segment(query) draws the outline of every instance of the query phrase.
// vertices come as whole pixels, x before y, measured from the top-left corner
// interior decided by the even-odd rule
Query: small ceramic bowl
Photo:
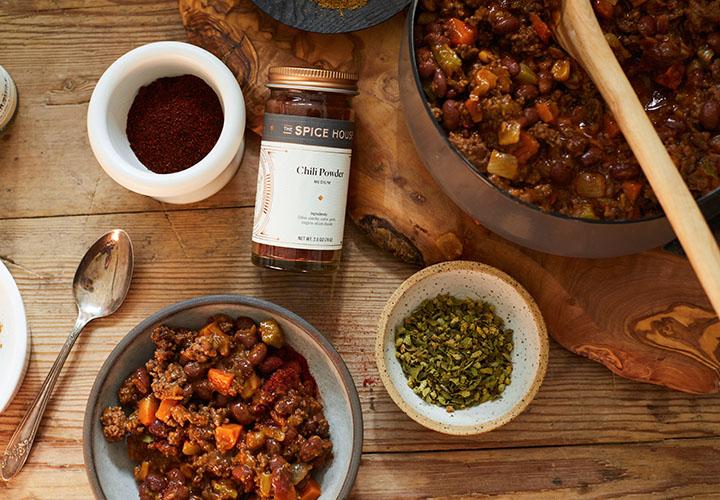
[[[537,393],[546,372],[549,344],[544,320],[534,300],[522,286],[506,274],[492,267],[474,262],[447,262],[430,267],[415,274],[402,284],[389,300],[381,316],[376,341],[376,360],[383,383],[394,402],[410,417],[427,428],[446,434],[459,435],[471,435],[483,433],[504,425],[523,412]],[[424,301],[442,294],[485,301],[496,306],[496,313],[505,321],[505,327],[514,330],[513,371],[511,381],[499,399],[450,413],[443,408],[425,402],[408,387],[407,380],[395,355],[395,329]]]
[[[30,342],[23,302],[14,279],[0,260],[0,414],[8,407],[22,383],[30,356]]]
[[[97,499],[117,499],[138,498],[138,488],[133,476],[133,463],[129,460],[126,442],[109,443],[103,436],[100,417],[104,408],[118,404],[117,391],[123,380],[135,369],[152,357],[155,348],[150,338],[151,331],[160,324],[200,328],[210,316],[223,313],[233,316],[248,316],[256,320],[274,318],[283,329],[287,342],[307,360],[311,373],[316,380],[330,428],[331,439],[333,443],[333,458],[326,468],[314,476],[321,485],[323,500],[331,500],[348,497],[358,471],[362,451],[363,425],[359,398],[351,376],[343,360],[327,339],[315,328],[295,314],[279,306],[257,299],[234,295],[222,295],[197,298],[164,308],[135,327],[113,350],[100,370],[89,397],[85,414],[83,440],[84,460],[91,487]]]
[[[193,203],[213,195],[227,184],[237,171],[244,151],[244,137],[246,113],[242,91],[231,71],[213,54],[194,45],[178,42],[156,42],[139,47],[123,55],[108,68],[99,80],[93,92],[88,109],[87,124],[90,145],[99,163],[109,176],[127,189],[169,203]],[[157,174],[146,168],[137,158],[130,146],[126,133],[127,114],[139,89],[162,77],[180,76],[190,74],[201,77],[217,94],[224,111],[223,129],[217,143],[204,159],[186,170],[170,174]]]

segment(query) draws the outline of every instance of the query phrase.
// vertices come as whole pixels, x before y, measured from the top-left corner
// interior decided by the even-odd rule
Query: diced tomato
[[[655,79],[656,82],[670,89],[675,90],[679,88],[685,76],[685,68],[683,64],[676,64],[669,67],[665,73],[658,75]]]
[[[149,395],[138,402],[138,419],[143,425],[147,427],[155,420],[158,407],[158,401],[153,395]]]
[[[312,478],[310,478],[305,486],[302,490],[300,494],[300,500],[317,500],[321,495],[321,489],[319,484]]]
[[[480,100],[478,96],[472,95],[465,102],[465,106],[473,122],[478,123],[483,120],[483,113],[480,107]]]
[[[475,41],[477,37],[477,29],[465,22],[457,18],[452,18],[448,20],[446,25],[449,32],[449,37],[453,46],[464,45],[472,45]]]
[[[605,114],[603,117],[603,132],[611,139],[615,138],[620,134],[621,130],[613,116],[609,114]]]
[[[558,111],[557,106],[554,102],[540,101],[535,104],[535,108],[541,120],[546,123],[552,123],[556,120],[559,110]]]
[[[225,452],[234,448],[240,437],[243,427],[237,424],[227,424],[216,427],[215,432],[216,446],[220,451]]]
[[[550,29],[546,23],[535,13],[531,13],[529,16],[534,30],[538,36],[544,43],[548,43],[552,37],[552,33]]]
[[[171,415],[172,408],[178,405],[180,401],[176,400],[166,399],[162,400],[156,412],[155,417],[163,422],[167,423]]]
[[[515,146],[511,152],[517,159],[520,164],[524,164],[538,153],[540,148],[539,142],[531,135],[522,131],[520,134],[520,142]]]
[[[211,368],[208,372],[208,379],[212,385],[214,389],[222,394],[227,395],[231,387],[232,383],[234,379],[234,374],[219,369]]]
[[[625,195],[632,204],[635,204],[639,197],[641,193],[642,189],[642,183],[635,181],[627,181],[622,183],[622,188]]]

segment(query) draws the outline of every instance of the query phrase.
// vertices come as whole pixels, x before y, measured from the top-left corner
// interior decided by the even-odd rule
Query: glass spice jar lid
[[[304,90],[316,90],[340,93],[345,93],[354,95],[358,93],[358,86],[357,84],[359,77],[356,73],[336,71],[319,68],[297,67],[286,66],[282,67],[273,67],[269,69],[269,81],[267,85],[270,88],[292,88]]]

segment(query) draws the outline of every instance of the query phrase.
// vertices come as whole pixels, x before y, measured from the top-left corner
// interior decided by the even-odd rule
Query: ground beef
[[[580,218],[613,220],[636,219],[660,214],[661,209],[630,148],[590,77],[555,41],[549,27],[551,12],[560,0],[422,0],[419,4],[415,34],[416,63],[434,117],[447,130],[451,144],[491,181],[510,194],[546,210]],[[593,0],[593,4],[604,33],[664,144],[695,198],[720,189],[720,0]]]
[[[207,498],[212,500],[263,499],[298,499],[311,482],[310,472],[323,466],[333,457],[329,424],[305,359],[287,346],[279,348],[262,343],[257,335],[257,325],[249,318],[232,319],[220,314],[199,331],[161,326],[153,331],[151,337],[156,346],[153,356],[144,367],[133,372],[121,385],[118,396],[123,405],[106,408],[101,418],[104,434],[109,441],[119,441],[127,437],[129,458],[138,464],[135,470],[141,500],[170,500]]]

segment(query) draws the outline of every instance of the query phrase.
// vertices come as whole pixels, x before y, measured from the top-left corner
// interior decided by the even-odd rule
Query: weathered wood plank
[[[438,452],[364,455],[352,499],[363,500],[467,499],[494,496],[517,499],[601,498],[717,498],[720,487],[720,463],[716,460],[720,450],[720,441],[716,438],[627,445],[615,445],[527,448],[500,450]],[[16,499],[91,498],[81,457],[74,454],[75,442],[60,442],[51,447],[45,446],[36,450],[23,473],[10,483],[0,483],[0,497]]]
[[[364,457],[353,495],[354,499],[460,499],[493,496],[516,499],[603,498],[717,498],[719,489],[720,465],[716,459],[720,450],[720,440],[716,439],[698,440],[637,445],[546,448],[461,452],[368,455]]]
[[[376,248],[351,226],[343,270],[335,276],[301,276],[261,270],[249,264],[251,208],[30,219],[0,221],[0,255],[17,279],[24,296],[33,337],[33,357],[24,388],[8,412],[0,417],[0,446],[5,442],[56,356],[74,316],[70,285],[76,264],[87,246],[100,234],[116,226],[124,227],[135,241],[137,264],[133,287],[125,306],[114,317],[99,321],[82,337],[66,368],[48,412],[40,446],[51,446],[58,440],[80,440],[84,405],[96,372],[115,343],[138,322],[166,304],[200,295],[219,293],[244,293],[274,301],[299,313],[330,337],[348,364],[361,395],[366,425],[366,452],[529,446],[655,440],[676,437],[698,437],[720,435],[720,398],[696,397],[619,379],[602,369],[554,346],[547,380],[531,410],[504,429],[478,438],[451,438],[427,431],[404,416],[389,399],[377,376],[372,349],[377,316],[393,291],[415,268],[400,263]]]

